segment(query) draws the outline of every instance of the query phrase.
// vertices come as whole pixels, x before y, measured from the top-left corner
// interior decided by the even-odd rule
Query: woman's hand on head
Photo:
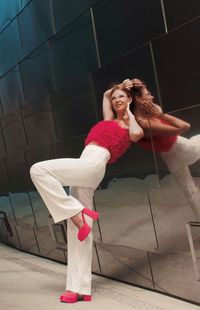
[[[128,90],[130,90],[133,86],[133,84],[131,80],[129,79],[125,79],[122,83],[123,86]]]
[[[148,99],[142,98],[138,98],[137,101],[137,103],[139,103],[141,109],[146,112],[152,116],[158,117],[162,115],[163,113],[163,112],[160,106],[153,103],[153,101]]]
[[[146,87],[142,81],[136,78],[135,78],[131,80],[132,84],[132,87],[139,88],[141,88]]]
[[[125,79],[122,83],[122,84],[125,88],[129,90],[134,87],[139,89],[142,88],[146,87],[144,83],[140,80],[136,78],[132,79]]]

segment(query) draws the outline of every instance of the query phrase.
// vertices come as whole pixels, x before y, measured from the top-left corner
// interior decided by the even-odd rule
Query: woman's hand
[[[122,83],[122,84],[126,89],[130,90],[133,86],[133,84],[131,80],[129,79],[125,79]]]
[[[140,89],[141,88],[142,88],[146,87],[144,83],[140,80],[136,78],[135,78],[131,80],[132,84],[132,87]]]
[[[146,98],[138,97],[137,99],[137,103],[139,103],[141,109],[145,112],[151,116],[159,117],[162,116],[163,112],[161,107],[158,105],[154,103],[153,102],[153,101]]]
[[[140,80],[136,78],[135,78],[131,80],[129,79],[125,79],[122,83],[122,84],[125,88],[129,90],[134,87],[139,89],[142,88],[146,87],[141,80]]]
[[[136,142],[141,139],[144,135],[144,134],[143,130],[136,120],[135,116],[134,115],[130,110],[130,105],[128,105],[126,111],[125,118],[124,120],[128,122],[129,130],[129,135],[131,140],[135,142]]]
[[[128,105],[125,112],[123,119],[126,121],[129,121],[131,117],[134,117],[134,115],[130,110],[130,104],[128,104]]]

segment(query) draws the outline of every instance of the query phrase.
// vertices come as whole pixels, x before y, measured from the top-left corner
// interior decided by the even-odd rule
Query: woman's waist
[[[82,158],[88,158],[88,159],[92,157],[93,158],[98,161],[99,160],[103,159],[104,160],[107,162],[110,158],[111,156],[110,152],[107,148],[100,145],[95,141],[92,141],[86,145],[81,155]]]
[[[145,137],[138,141],[139,144],[143,147],[150,150],[154,149],[157,152],[169,151],[177,141],[177,137],[176,135],[172,136],[155,136],[157,135],[150,137]]]

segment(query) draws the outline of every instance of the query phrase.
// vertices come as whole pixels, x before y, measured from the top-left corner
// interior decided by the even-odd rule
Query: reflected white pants
[[[176,142],[171,149],[167,152],[162,152],[160,155],[164,160],[169,170],[175,178],[177,182],[183,190],[184,193],[190,205],[196,220],[200,220],[200,190],[196,185],[192,177],[188,166],[194,163],[200,159],[200,135],[196,135],[189,139],[179,136]]]
[[[92,233],[81,243],[77,238],[78,229],[72,222],[70,218],[79,213],[85,207],[91,209],[93,206],[93,197],[94,191],[98,186],[104,176],[107,163],[110,157],[110,153],[107,149],[94,145],[87,145],[83,151],[80,157],[75,159],[67,158],[55,159],[36,163],[31,167],[30,172],[31,178],[53,218],[54,222],[58,222],[67,219],[68,225],[67,233],[68,243],[68,261],[67,282],[66,289],[77,293],[91,295],[91,271],[92,249],[92,242],[93,240]],[[70,186],[70,191],[68,196],[62,186]],[[87,216],[85,216],[87,222],[92,226],[92,220]]]

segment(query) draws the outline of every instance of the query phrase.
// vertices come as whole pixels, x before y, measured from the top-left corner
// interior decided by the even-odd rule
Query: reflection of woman
[[[101,121],[92,128],[85,141],[85,147],[80,157],[75,159],[70,158],[66,158],[50,160],[37,163],[32,166],[30,171],[31,177],[34,183],[52,216],[55,222],[58,222],[67,219],[68,223],[67,238],[68,236],[68,270],[66,292],[59,297],[62,302],[72,303],[76,302],[80,299],[87,301],[91,301],[91,268],[92,246],[92,234],[90,233],[92,224],[91,218],[96,220],[99,214],[92,210],[93,202],[93,193],[101,181],[104,175],[107,162],[111,163],[117,160],[127,149],[130,145],[132,141],[137,141],[143,136],[143,132],[141,128],[137,123],[134,116],[129,109],[129,105],[132,101],[129,91],[121,87],[115,87],[110,94],[110,99],[113,109],[116,114],[116,119],[109,121]],[[70,193],[68,196],[62,186],[70,186]],[[89,217],[84,218],[87,214]]]
[[[154,149],[155,152],[159,153],[164,160],[177,182],[182,188],[194,214],[196,220],[200,220],[200,192],[198,188],[195,184],[188,167],[190,165],[197,161],[200,157],[200,135],[197,135],[189,139],[179,136],[190,129],[190,124],[169,114],[163,113],[161,108],[153,102],[154,98],[148,90],[143,82],[137,79],[130,80],[126,79],[123,83],[124,86],[132,90],[132,95],[135,103],[134,114],[138,122],[144,131],[144,138],[139,141],[139,144],[145,149],[150,150]],[[111,110],[106,92],[105,95],[106,98],[104,102],[104,119],[111,119]]]

